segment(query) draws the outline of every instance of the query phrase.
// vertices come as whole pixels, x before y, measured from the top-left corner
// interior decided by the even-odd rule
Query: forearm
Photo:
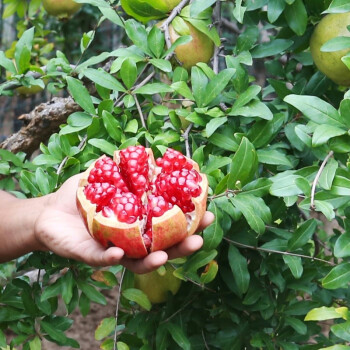
[[[5,262],[23,255],[29,252],[43,249],[35,235],[35,227],[38,216],[45,207],[47,201],[46,197],[35,198],[31,199],[18,199],[3,191],[0,191],[0,259],[0,263]]]

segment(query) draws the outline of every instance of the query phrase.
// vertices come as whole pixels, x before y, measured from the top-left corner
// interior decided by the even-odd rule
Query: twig
[[[62,170],[69,158],[67,155],[62,161],[59,166],[56,172],[57,175],[61,175],[60,174]],[[84,146],[86,142],[87,138],[87,135],[85,135],[81,141],[78,146],[78,149],[81,150]]]
[[[174,313],[171,315],[166,319],[160,322],[160,324],[163,324],[168,322],[169,321],[179,313],[183,311],[185,308],[198,298],[197,297],[197,296],[193,298],[186,303]]]
[[[142,110],[140,105],[136,94],[134,95],[133,95],[137,108],[141,121],[142,126],[147,130],[147,128],[144,115],[143,114]],[[146,147],[149,147],[149,143],[148,143],[147,139],[145,139]]]
[[[325,260],[318,258],[317,258],[310,256],[299,254],[281,251],[268,249],[264,248],[247,245],[242,243],[231,240],[225,237],[223,239],[230,243],[239,247],[250,249],[263,252],[279,254],[283,255],[294,256],[303,258],[322,262],[332,266],[336,266],[336,264],[330,261]]]
[[[124,268],[123,268],[120,280],[118,292],[117,299],[116,311],[115,316],[116,323],[114,333],[114,339],[113,350],[117,350],[117,333],[118,321],[118,317],[120,302],[122,285],[126,269]]]
[[[206,349],[209,350],[210,350],[210,349],[206,341],[204,333],[204,332],[203,328],[201,334],[202,332],[202,335],[203,341]]]
[[[322,173],[324,168],[326,165],[329,159],[333,156],[334,152],[332,151],[330,151],[322,163],[318,172],[317,173],[312,185],[311,196],[311,201],[310,205],[311,209],[315,210],[314,200],[316,189],[317,184]]]
[[[238,35],[242,33],[241,32],[237,26],[236,23],[230,21],[223,17],[221,21],[223,26],[228,29],[234,33]]]
[[[217,30],[220,37],[221,35],[221,24],[222,26],[221,17],[221,0],[218,0],[216,3],[214,15],[215,21],[217,24]],[[221,47],[219,46],[215,46],[214,54],[213,59],[213,70],[215,74],[218,74],[219,70],[219,54],[221,50]]]
[[[191,152],[189,142],[189,135],[191,128],[192,130],[193,124],[192,122],[187,128],[183,134],[184,135],[182,135],[185,141],[186,151],[186,156],[189,158],[191,158]]]
[[[181,11],[189,1],[190,0],[182,0],[172,11],[169,16],[163,23],[160,28],[163,32],[164,30],[166,44],[168,49],[171,47],[171,42],[169,30],[169,25],[173,20]],[[165,58],[168,59],[170,58]]]

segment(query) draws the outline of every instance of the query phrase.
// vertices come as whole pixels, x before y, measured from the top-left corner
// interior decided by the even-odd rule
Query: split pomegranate
[[[152,150],[141,146],[133,146],[115,152],[113,160],[107,156],[103,156],[93,163],[82,176],[77,193],[77,206],[87,228],[91,235],[105,247],[114,246],[122,248],[128,257],[141,258],[154,251],[166,249],[178,243],[195,232],[205,212],[208,188],[207,176],[199,172],[198,164],[177,151],[169,148],[162,157],[155,161]]]

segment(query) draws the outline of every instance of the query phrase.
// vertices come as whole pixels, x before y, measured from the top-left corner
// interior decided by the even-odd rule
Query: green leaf
[[[156,58],[160,58],[164,49],[165,44],[165,40],[164,35],[161,31],[157,26],[153,26],[147,38],[148,46],[149,47]]]
[[[6,57],[3,51],[0,51],[0,66],[1,66],[7,71],[11,72],[12,74],[16,74],[17,72],[16,68],[13,62],[13,61]]]
[[[258,159],[260,163],[276,165],[283,165],[292,168],[293,166],[291,162],[287,156],[283,153],[277,150],[258,150],[257,153]]]
[[[271,111],[265,104],[260,101],[255,99],[248,104],[244,106],[237,108],[232,109],[229,113],[229,115],[233,116],[254,117],[258,117],[267,120],[271,120],[273,119],[273,115]]]
[[[349,4],[348,0],[333,0],[330,5],[328,9],[325,11],[323,12],[328,13],[342,13],[349,12],[350,10],[350,2]]]
[[[323,307],[315,308],[313,309],[308,312],[304,319],[306,321],[321,321],[335,319],[342,318],[346,319],[346,315],[348,312],[348,308],[346,307],[334,308],[336,307],[329,307],[321,306]]]
[[[164,59],[150,59],[149,62],[156,67],[164,72],[168,73],[172,71],[172,66],[170,62]]]
[[[111,318],[106,318],[102,320],[98,327],[96,328],[95,333],[95,339],[99,341],[100,341],[105,338],[112,334],[115,330],[116,325],[116,321],[115,317],[109,317]]]
[[[270,23],[274,23],[279,17],[282,13],[286,6],[286,2],[283,0],[269,0],[268,5],[268,9],[267,13],[268,15],[268,19]]]
[[[109,156],[113,156],[115,150],[117,150],[117,147],[111,143],[105,140],[94,138],[96,139],[92,139],[88,140],[88,143],[95,147],[96,147],[102,151],[102,152],[111,155]]]
[[[293,236],[289,239],[288,244],[288,250],[293,251],[304,246],[311,238],[315,231],[317,226],[317,221],[314,219],[309,219],[301,224],[295,231],[293,234]]]
[[[307,334],[307,326],[300,320],[296,318],[288,317],[286,317],[285,320],[285,324],[291,326],[298,334],[302,334],[303,335]]]
[[[219,127],[227,122],[227,117],[224,117],[220,118],[215,118],[211,119],[209,123],[207,123],[206,128],[206,134],[208,138],[213,134],[215,133],[215,132]]]
[[[297,186],[296,181],[296,180],[301,178],[300,176],[296,175],[295,175],[289,171],[287,171],[283,173],[280,173],[270,179],[274,182],[270,188],[270,194],[274,196],[281,197],[288,197],[300,194],[302,193],[302,190]]]
[[[60,279],[51,285],[47,286],[41,296],[41,301],[43,301],[56,296],[60,294],[62,289],[62,280],[61,281]]]
[[[97,70],[97,69],[88,68],[83,71],[83,72],[86,77],[95,83],[101,86],[114,91],[125,92],[125,89],[119,81],[110,74],[101,68]],[[123,63],[124,64],[125,60]]]
[[[214,216],[215,214],[215,219],[213,223],[204,230],[203,235],[204,240],[204,244],[203,248],[206,250],[210,250],[214,249],[221,243],[223,236],[223,230],[220,224],[221,214],[218,209],[216,204],[213,202],[211,202],[208,209],[213,212]]]
[[[30,350],[41,350],[41,341],[39,337],[37,335],[34,339],[29,342],[29,346]]]
[[[252,100],[260,93],[261,89],[261,87],[257,85],[250,85],[244,92],[240,94],[236,100],[233,105],[232,110],[233,111],[237,109],[246,105]],[[230,112],[229,115],[231,115]]]
[[[350,263],[348,262],[344,262],[336,266],[323,278],[322,282],[322,286],[327,289],[347,288],[350,281]]]
[[[326,124],[331,126],[340,128],[345,127],[338,112],[333,106],[326,102],[315,96],[309,96],[289,95],[283,100],[292,105],[296,108],[300,110],[306,117],[317,124]]]
[[[338,337],[348,342],[350,341],[350,321],[346,321],[348,322],[344,322],[331,326],[331,331]]]
[[[173,90],[170,86],[163,83],[151,83],[134,90],[134,93],[141,94],[149,95],[153,95],[159,93],[164,93],[173,92]]]
[[[66,274],[62,277],[62,298],[66,305],[68,305],[72,299],[73,295],[73,286],[75,285],[74,278],[73,274],[71,270],[68,270]]]
[[[239,186],[243,186],[249,182],[253,179],[258,166],[258,160],[256,152],[254,147],[246,137],[243,137],[238,149],[233,158],[232,161],[229,179],[228,180],[228,189],[235,189]]]
[[[326,190],[330,190],[336,173],[336,171],[338,168],[338,163],[335,159],[331,158],[326,165],[323,170],[320,177],[319,178],[318,183],[322,188]]]
[[[229,247],[228,256],[229,263],[232,273],[238,289],[241,294],[246,293],[249,287],[250,279],[250,273],[249,275],[247,260],[241,254],[237,248],[231,244]]]
[[[193,97],[192,92],[185,81],[177,81],[171,85],[171,88],[177,93],[183,96],[188,99],[193,101],[194,99],[194,95]]]
[[[95,114],[95,108],[93,104],[92,99],[88,91],[85,87],[82,82],[76,79],[71,77],[66,78],[68,86],[68,89],[73,98],[86,112],[91,114]]]
[[[346,232],[342,234],[341,234],[335,243],[334,249],[334,253],[335,257],[340,258],[349,257],[350,255],[350,232]]]
[[[129,288],[125,290],[124,290],[122,294],[125,298],[133,302],[135,302],[143,308],[147,310],[148,311],[150,310],[152,306],[146,294],[145,293],[138,289],[133,288]]]
[[[320,50],[323,52],[332,52],[346,49],[350,48],[350,37],[343,36],[339,36],[329,40],[324,44],[322,45]]]
[[[40,190],[41,194],[46,195],[50,193],[51,191],[50,185],[49,183],[48,176],[44,171],[42,168],[37,168],[35,173],[36,179],[37,184]]]
[[[318,125],[315,130],[312,139],[312,147],[316,147],[320,146],[324,144],[330,139],[337,136],[343,135],[347,133],[347,131],[342,128],[339,128],[331,125],[325,124],[321,125]]]
[[[298,36],[302,36],[305,32],[307,26],[308,18],[306,9],[302,0],[295,0],[291,5],[287,5],[284,12],[286,20],[289,26]]]
[[[333,183],[331,189],[331,193],[334,194],[342,196],[350,196],[350,179],[346,176],[342,174],[343,175],[336,175],[334,178]]]
[[[27,69],[29,69],[31,57],[32,44],[34,39],[34,27],[32,27],[24,32],[21,37],[16,44],[14,56],[18,73],[20,74],[25,73]]]
[[[77,281],[77,284],[79,288],[88,298],[89,299],[94,302],[102,305],[106,305],[107,303],[106,299],[102,293],[98,291],[95,287],[85,282],[81,281]]]
[[[253,196],[246,194],[240,194],[230,199],[233,205],[240,211],[241,211],[247,222],[252,229],[259,234],[263,234],[265,231],[265,225],[264,221],[262,215],[266,221],[270,221],[271,215],[270,211],[266,209],[266,205],[261,205],[261,208],[257,208],[252,204],[259,204],[258,199]],[[262,199],[259,200],[263,201]]]
[[[198,107],[203,107],[204,105],[205,97],[205,93],[208,82],[208,78],[207,77],[201,69],[197,67],[192,67],[191,74],[191,76],[192,92]]]
[[[272,56],[283,53],[283,52],[295,43],[291,40],[283,39],[276,39],[269,42],[257,45],[251,52],[253,58],[262,58],[270,56]]]
[[[203,101],[202,106],[206,106],[210,104],[225,88],[235,73],[236,70],[231,68],[226,68],[228,69],[223,70],[212,79],[208,84],[205,89],[205,95]]]
[[[128,90],[134,85],[137,79],[137,74],[138,74],[137,70],[137,66],[134,60],[130,58],[126,58],[123,62],[121,66],[120,73],[122,79],[124,83]]]
[[[284,261],[288,266],[290,270],[294,277],[294,278],[298,279],[302,276],[303,272],[303,267],[301,258],[299,257],[287,255],[283,255],[283,259]]]
[[[335,217],[335,215],[334,208],[331,203],[324,201],[315,200],[314,202],[316,210],[322,212],[329,221],[333,220]]]
[[[68,345],[74,348],[80,348],[79,343],[74,340],[70,338],[66,337],[64,333],[58,330],[48,322],[41,320],[40,323],[41,328],[43,333],[47,333],[50,337],[61,345]]]
[[[175,342],[184,350],[191,350],[191,345],[182,328],[178,325],[171,322],[165,323],[169,333]]]
[[[152,52],[149,50],[147,37],[148,37],[147,31],[146,31],[145,27],[138,22],[132,19],[128,19],[130,20],[125,21],[125,29],[129,39],[138,47],[144,52],[151,56],[152,56]]]
[[[110,137],[117,142],[120,142],[121,140],[122,135],[122,131],[118,122],[112,114],[105,110],[102,113],[102,119],[105,127]]]
[[[200,13],[208,8],[213,5],[216,1],[217,0],[194,0],[191,4],[190,9],[190,13],[191,17],[197,17]]]
[[[103,7],[99,6],[99,9],[103,15],[104,16],[113,23],[120,26],[120,27],[124,27],[124,24],[120,16],[115,10],[111,8]]]

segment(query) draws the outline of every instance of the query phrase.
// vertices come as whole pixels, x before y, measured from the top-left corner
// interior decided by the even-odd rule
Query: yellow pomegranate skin
[[[49,15],[55,16],[61,19],[70,17],[73,15],[81,8],[82,4],[74,2],[73,0],[43,0],[43,4],[44,8]]]
[[[170,292],[174,295],[177,293],[181,285],[181,280],[175,277],[173,273],[175,269],[171,265],[167,264],[165,267],[166,271],[164,275],[160,275],[157,271],[153,271],[149,273],[138,275],[140,274],[135,274],[134,281],[135,287],[141,290],[145,293],[152,304],[156,304],[166,302],[168,298],[168,292]]]
[[[347,26],[350,25],[350,12],[347,13],[331,14],[326,15],[319,23],[316,27],[310,39],[310,49],[315,64],[320,71],[337,84],[344,86],[350,86],[350,71],[347,67],[341,60],[342,57],[347,54],[350,50],[346,49],[333,52],[323,52],[320,50],[323,44],[324,44],[331,39],[340,36],[350,36],[350,32],[347,30]]]

